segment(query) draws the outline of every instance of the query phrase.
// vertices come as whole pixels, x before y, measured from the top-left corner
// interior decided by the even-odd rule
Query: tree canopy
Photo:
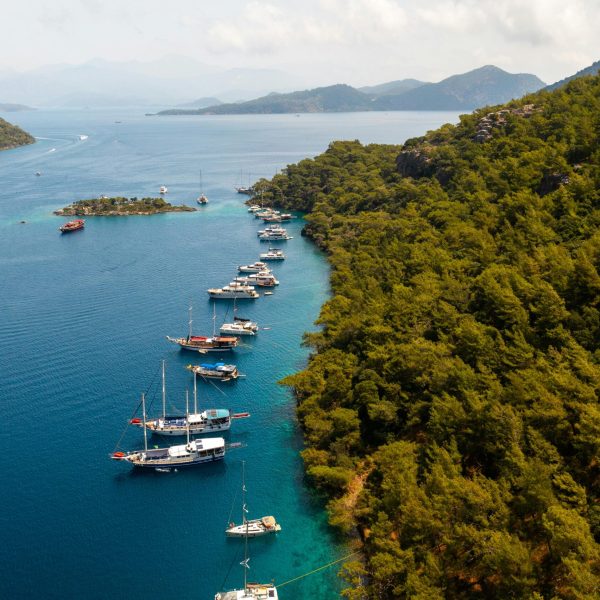
[[[35,140],[31,135],[20,128],[0,118],[0,150],[8,149],[27,144],[33,143]]]
[[[577,79],[559,90],[534,94],[500,107],[479,110],[403,146],[363,145],[355,141],[332,143],[324,155],[289,166],[283,173],[257,184],[265,202],[307,212],[306,233],[329,254],[332,294],[320,311],[320,330],[305,337],[313,351],[307,369],[284,380],[297,394],[299,417],[305,433],[304,459],[308,476],[327,497],[331,523],[346,532],[359,529],[365,560],[344,566],[348,598],[580,599],[596,597],[599,587],[600,504],[598,495],[600,419],[600,77]]]

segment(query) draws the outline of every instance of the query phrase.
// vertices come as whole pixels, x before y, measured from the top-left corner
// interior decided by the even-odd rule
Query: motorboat
[[[254,287],[237,282],[232,282],[228,285],[224,286],[221,288],[210,288],[206,291],[212,299],[255,299],[259,297],[259,294],[255,291]]]
[[[248,265],[242,265],[238,267],[238,271],[244,273],[270,272],[270,271],[266,263],[258,261]]]
[[[281,249],[275,248],[270,247],[266,253],[261,253],[259,257],[263,261],[267,261],[284,260],[286,257]]]

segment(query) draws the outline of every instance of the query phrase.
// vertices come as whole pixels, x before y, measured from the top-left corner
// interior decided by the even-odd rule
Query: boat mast
[[[198,414],[197,395],[197,374],[194,372],[192,372],[194,380],[194,387],[193,391],[194,397],[194,414]]]
[[[190,437],[189,416],[189,396],[187,388],[186,391],[186,429],[187,443],[189,446],[190,442]]]
[[[248,560],[249,562],[248,553],[248,521],[246,518],[246,513],[247,511],[245,503],[245,494],[246,490],[245,483],[245,461],[242,461],[242,477],[243,481],[242,490],[243,523],[244,523],[246,529],[245,533],[244,558],[244,592],[247,593],[247,570],[249,569]]]
[[[144,392],[143,394],[142,392],[142,399],[143,419],[144,441],[144,448],[147,453],[148,448],[147,441],[147,436],[146,417],[145,396]]]
[[[165,377],[165,360],[163,360],[162,363],[162,395],[163,415],[163,419],[167,418],[166,417],[166,398]]]
[[[189,323],[188,321],[189,326],[188,341],[191,339],[192,335],[192,307],[190,304],[189,309]]]
[[[216,335],[216,304],[213,300],[213,339]]]

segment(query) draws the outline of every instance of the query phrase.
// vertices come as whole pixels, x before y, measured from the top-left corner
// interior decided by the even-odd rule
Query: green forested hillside
[[[328,252],[332,267],[332,298],[321,308],[321,331],[306,336],[314,351],[306,371],[285,379],[296,391],[307,446],[303,453],[309,479],[327,496],[331,523],[350,534],[357,524],[365,559],[345,566],[349,598],[582,599],[598,597],[600,506],[598,502],[600,425],[600,77],[576,80],[554,92],[541,92],[488,113],[480,111],[399,147],[336,142],[322,156],[293,165],[270,182],[262,181],[265,201],[308,211],[306,232]]]
[[[27,144],[33,143],[35,140],[32,136],[20,128],[7,122],[4,119],[0,118],[0,150],[7,149]]]

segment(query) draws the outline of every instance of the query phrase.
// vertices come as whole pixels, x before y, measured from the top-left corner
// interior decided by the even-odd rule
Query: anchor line
[[[280,588],[284,586],[299,580],[303,578],[325,569],[333,565],[346,560],[351,557],[361,553],[360,551],[356,551],[352,553],[329,563],[300,576],[296,577],[281,584],[277,584],[277,588]]]
[[[234,554],[233,560],[232,561],[226,574],[221,586],[221,589],[223,589],[235,562],[238,561],[239,557],[239,548]]]
[[[141,399],[137,405],[133,413],[127,423],[113,451],[113,453],[119,450],[121,442],[124,437],[131,422],[131,421],[135,416],[139,410],[142,403]],[[154,375],[150,383],[146,389],[144,393],[146,394],[150,389],[154,383],[156,376],[157,370]],[[153,396],[156,397],[156,390]]]

